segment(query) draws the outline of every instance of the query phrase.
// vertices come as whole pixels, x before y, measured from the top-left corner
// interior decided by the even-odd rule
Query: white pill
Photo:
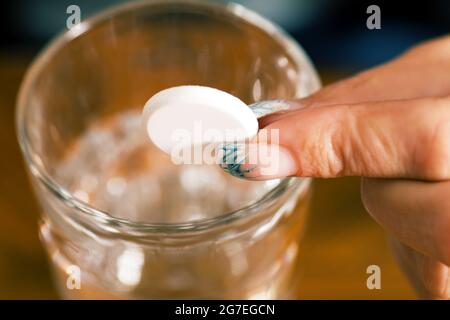
[[[201,86],[179,86],[162,90],[150,98],[145,105],[143,113],[143,123],[149,137],[156,146],[165,152],[170,154],[174,147],[186,147],[209,143],[242,141],[254,137],[258,130],[257,118],[250,108],[242,101],[229,93],[213,88]]]

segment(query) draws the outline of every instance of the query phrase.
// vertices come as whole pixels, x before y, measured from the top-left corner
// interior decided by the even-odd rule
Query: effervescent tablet
[[[169,154],[175,146],[180,147],[186,147],[211,143],[243,141],[252,138],[257,134],[258,128],[257,117],[249,107],[238,98],[226,92],[213,88],[202,86],[187,85],[169,88],[161,91],[150,98],[145,105],[143,113],[143,124],[150,139],[157,147]]]

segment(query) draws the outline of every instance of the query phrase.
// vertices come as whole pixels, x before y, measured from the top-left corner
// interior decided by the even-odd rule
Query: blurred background
[[[36,1],[14,0],[2,4],[0,48],[0,138],[3,148],[0,166],[2,177],[0,184],[0,298],[6,299],[59,298],[52,283],[45,255],[37,237],[37,221],[39,212],[29,187],[14,131],[14,107],[18,89],[24,73],[38,51],[54,36],[65,29],[67,16],[66,9],[71,3],[81,7],[81,20],[107,7],[125,1],[111,0],[44,0]],[[445,0],[433,0],[402,3],[394,1],[296,0],[242,0],[237,2],[258,12],[282,26],[302,45],[311,58],[324,82],[326,84],[391,59],[416,43],[450,32],[450,2]],[[303,283],[298,297],[307,298],[344,299],[348,298],[365,299],[395,298],[410,299],[415,297],[409,285],[397,266],[390,252],[383,232],[365,212],[359,197],[359,183],[355,178],[322,181],[316,180],[312,213],[303,247]],[[368,290],[366,286],[366,267],[371,264],[378,264],[382,270],[382,290]],[[368,30],[366,26],[367,6],[377,4],[381,9],[381,30]]]
[[[311,56],[318,68],[334,68],[349,73],[373,66],[393,57],[419,41],[444,34],[450,30],[450,2],[445,0],[437,0],[419,1],[405,5],[395,1],[386,1],[308,0],[238,0],[233,2],[239,3],[258,12],[279,24],[296,38]],[[67,17],[66,8],[73,3],[81,7],[82,19],[109,6],[124,2],[124,0],[42,0],[38,1],[26,0],[7,1],[3,10],[1,43],[2,53],[16,50],[28,50],[35,53],[52,37],[64,29]],[[382,29],[371,31],[366,28],[366,8],[372,4],[378,4],[382,12]],[[218,0],[213,2],[228,2]]]

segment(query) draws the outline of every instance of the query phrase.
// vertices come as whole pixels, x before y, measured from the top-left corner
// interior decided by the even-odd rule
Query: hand
[[[279,151],[270,164],[277,169],[266,175],[263,165],[242,164],[240,170],[245,178],[258,180],[284,176],[306,176],[328,178],[347,176],[363,176],[361,189],[363,203],[374,219],[382,225],[392,237],[393,247],[402,266],[423,298],[450,298],[450,155],[450,36],[426,43],[412,49],[398,59],[327,87],[305,99],[286,102],[293,106],[291,110],[273,114],[260,119],[259,139],[270,130],[277,129],[279,133]],[[277,146],[269,144],[269,149]]]

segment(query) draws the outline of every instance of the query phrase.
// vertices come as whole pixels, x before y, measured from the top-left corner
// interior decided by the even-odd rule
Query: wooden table
[[[301,252],[303,256],[302,284],[299,294],[301,298],[322,299],[394,299],[413,299],[415,296],[405,278],[401,273],[390,251],[383,231],[366,213],[361,203],[359,195],[359,180],[354,178],[331,180],[315,180],[312,210]],[[37,222],[39,210],[29,185],[14,130],[14,110],[17,91],[25,70],[30,62],[30,55],[11,55],[0,55],[0,142],[3,149],[0,159],[1,176],[0,185],[0,299],[46,299],[59,298],[53,285],[47,260],[37,235]],[[366,267],[373,264],[381,267],[381,290],[368,290],[366,284]],[[329,81],[335,77],[330,76],[324,80]]]

